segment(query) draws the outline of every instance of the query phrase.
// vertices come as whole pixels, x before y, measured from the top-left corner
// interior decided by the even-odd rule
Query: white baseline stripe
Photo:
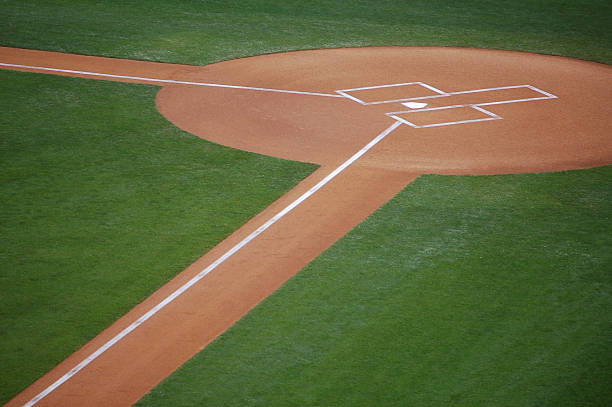
[[[20,65],[16,64],[0,63],[0,66],[46,71],[66,73],[93,76],[121,79],[137,80],[156,83],[181,84],[188,85],[214,87],[228,88],[250,90],[271,92],[297,94],[341,98],[344,96],[336,94],[329,94],[310,92],[297,91],[273,89],[253,87],[221,84],[196,82],[170,80],[131,76],[109,74],[90,72],[63,69],[34,66]]]
[[[24,407],[29,407],[33,406],[65,382],[75,375],[102,354],[158,312],[216,268],[226,260],[278,221],[324,186],[378,143],[399,126],[402,122],[396,121],[346,161],[329,174],[322,180],[282,210],[245,238],[190,280],[118,334],[107,342],[64,375],[24,405]]]

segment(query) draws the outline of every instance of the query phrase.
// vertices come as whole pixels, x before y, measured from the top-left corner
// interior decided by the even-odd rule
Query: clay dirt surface
[[[610,66],[566,58],[502,51],[471,49],[386,47],[303,51],[252,57],[200,67],[83,56],[0,47],[1,68],[137,83],[150,83],[162,86],[155,101],[160,112],[176,126],[211,141],[239,149],[294,160],[318,163],[320,168],[163,287],[9,402],[9,407],[27,403],[176,290],[297,199],[385,130],[392,130],[361,157],[183,293],[37,402],[41,406],[130,406],[322,252],[421,174],[487,174],[553,171],[612,164],[612,121],[608,118],[612,81]],[[241,86],[250,88],[221,87],[153,81],[149,79]],[[428,104],[416,110],[402,104],[408,101]],[[34,66],[82,72],[44,71]],[[288,93],[249,88],[296,91],[308,93]],[[91,74],[119,75],[123,78]]]

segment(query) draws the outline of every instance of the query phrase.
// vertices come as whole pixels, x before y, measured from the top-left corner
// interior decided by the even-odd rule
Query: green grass
[[[422,176],[331,248],[139,402],[138,406],[328,406],[608,406],[612,404],[612,251],[612,166],[590,170],[536,175],[498,176]]]
[[[252,0],[164,1],[158,0],[136,1],[44,1],[0,0],[3,22],[0,26],[0,38],[2,45],[148,60],[200,64],[258,54],[298,49],[382,45],[444,45],[510,49],[570,56],[610,63],[612,59],[612,3],[604,0],[503,0],[457,0],[362,0],[349,2],[336,0]]]
[[[5,402],[131,308],[287,190],[312,170],[314,166],[264,157],[218,146],[181,131],[170,124],[156,110],[154,102],[157,87],[133,85],[3,71],[0,75],[0,99],[3,117],[0,127],[0,195],[3,201],[0,216],[0,367],[0,404]]]
[[[343,404],[333,397],[351,396],[347,404],[358,404],[369,397],[377,404],[403,404],[411,396],[416,404],[485,405],[517,405],[563,405],[605,404],[610,398],[602,389],[610,381],[609,271],[612,263],[602,250],[609,246],[610,169],[565,174],[494,177],[425,177],[305,271],[192,362],[142,403],[192,404],[201,398],[223,399],[223,404],[256,404],[263,399],[279,404]],[[284,163],[209,145],[170,126],[154,111],[152,87],[2,72],[0,77],[2,181],[0,189],[2,200],[0,250],[0,366],[0,399],[2,403],[112,321],[313,168]],[[600,0],[460,0],[273,1],[269,0],[213,1],[132,1],[0,0],[0,45],[147,60],[199,64],[285,50],[376,45],[440,45],[508,49],[569,56],[612,64],[612,2]],[[202,387],[201,372],[217,373],[217,388]],[[339,296],[354,279],[355,295]],[[406,204],[408,213],[399,217],[392,212]]]

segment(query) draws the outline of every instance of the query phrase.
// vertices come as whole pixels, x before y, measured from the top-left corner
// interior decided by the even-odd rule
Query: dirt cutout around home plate
[[[535,172],[584,168],[612,163],[612,122],[608,116],[612,83],[612,67],[566,58],[512,52],[472,49],[387,47],[304,51],[267,55],[195,67],[0,48],[0,68],[161,85],[156,101],[159,111],[176,126],[215,143],[268,155],[318,164],[322,167],[159,290],[11,401],[9,405],[47,405],[128,406],[135,402],[318,255],[421,174],[488,174]]]

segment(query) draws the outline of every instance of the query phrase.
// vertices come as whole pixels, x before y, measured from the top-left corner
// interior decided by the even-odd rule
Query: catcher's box
[[[391,117],[405,124],[415,128],[436,127],[457,124],[478,122],[503,119],[502,117],[488,110],[483,106],[551,99],[557,96],[530,85],[521,85],[453,92],[446,92],[422,82],[404,83],[339,90],[335,92],[343,96],[363,105],[374,105],[389,104],[401,106],[402,110],[386,113]]]

